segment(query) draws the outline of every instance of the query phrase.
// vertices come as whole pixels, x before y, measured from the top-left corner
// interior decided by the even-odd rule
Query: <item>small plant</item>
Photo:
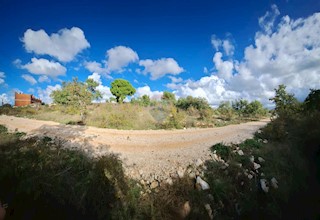
[[[211,151],[216,151],[217,154],[224,160],[228,160],[231,154],[231,150],[229,146],[227,146],[222,143],[217,143],[219,144],[216,144],[211,147]]]
[[[7,127],[5,127],[5,126],[0,124],[0,133],[2,134],[6,134],[8,131]]]
[[[261,148],[263,144],[260,142],[255,138],[251,139],[248,139],[243,142],[239,145],[240,148],[247,149],[257,149]]]

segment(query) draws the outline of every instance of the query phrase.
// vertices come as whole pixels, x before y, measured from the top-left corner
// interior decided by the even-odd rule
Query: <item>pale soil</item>
[[[171,174],[175,173],[179,167],[186,167],[190,164],[192,164],[198,159],[205,160],[210,159],[210,152],[209,148],[213,145],[220,142],[229,143],[236,143],[252,137],[253,133],[268,123],[267,119],[259,121],[214,128],[177,130],[125,130],[105,129],[92,127],[82,126],[63,125],[55,122],[45,121],[1,115],[0,118],[0,124],[4,125],[11,131],[17,130],[21,132],[25,132],[29,135],[49,136],[62,142],[66,147],[75,148],[80,148],[91,155],[96,156],[111,152],[119,155],[125,166],[127,174],[135,178],[140,178],[140,174],[145,180],[151,175],[156,175],[158,179],[164,179]]]

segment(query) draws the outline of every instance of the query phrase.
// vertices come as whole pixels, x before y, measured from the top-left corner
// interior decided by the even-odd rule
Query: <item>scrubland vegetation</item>
[[[124,175],[121,163],[114,154],[93,160],[80,152],[64,149],[49,138],[35,139],[37,138],[25,139],[22,133],[8,133],[5,127],[0,127],[0,199],[3,204],[7,204],[7,219],[19,219],[23,218],[42,219],[199,219],[318,219],[320,215],[320,205],[319,201],[320,191],[320,150],[320,90],[312,90],[303,103],[298,102],[293,95],[286,92],[284,85],[276,89],[276,96],[271,99],[276,105],[271,122],[261,130],[256,133],[254,138],[228,147],[223,143],[212,146],[212,153],[220,159],[206,161],[203,165],[204,179],[211,188],[203,191],[195,182],[194,178],[185,177],[176,179],[172,185],[164,184],[149,193],[138,183]],[[158,104],[145,106],[143,98],[136,103],[121,105],[106,104],[89,106],[90,113],[102,108],[114,112],[134,110],[132,114],[142,114],[142,109],[148,109],[152,121],[152,114],[163,119],[173,127],[178,127],[174,120],[170,121],[170,118],[178,118],[190,111],[196,111],[195,118],[201,117],[200,113],[203,109],[215,112],[216,110],[191,105],[196,99],[191,97],[181,100],[174,104]],[[224,103],[219,107],[225,118],[228,112],[236,111],[232,115],[246,115],[249,111],[241,106],[248,104],[242,102],[232,105]],[[160,117],[159,108],[168,108],[170,117],[166,115]],[[118,122],[109,127],[123,127],[121,117],[114,116]],[[62,111],[59,106],[45,107],[53,111]],[[32,115],[41,115],[41,109]],[[30,111],[26,108],[18,111]],[[87,116],[88,123],[91,116]],[[203,99],[198,102],[205,103]],[[147,121],[147,116],[142,117]],[[70,111],[66,107],[64,111]],[[128,128],[133,125],[127,124]],[[95,117],[99,117],[96,112]]]
[[[71,82],[64,82],[61,90],[56,90],[51,95],[54,101],[53,105],[44,105],[33,107],[16,107],[12,108],[8,105],[0,107],[0,114],[12,115],[22,117],[26,117],[44,120],[49,120],[67,124],[84,124],[104,128],[129,129],[143,130],[148,129],[176,129],[198,127],[212,127],[238,123],[253,120],[258,120],[268,115],[268,110],[264,108],[259,101],[254,101],[250,102],[242,99],[231,102],[222,102],[218,108],[212,108],[206,100],[207,99],[189,96],[185,98],[179,98],[178,101],[173,93],[165,91],[160,101],[150,99],[150,97],[146,95],[136,98],[132,98],[129,103],[122,103],[126,96],[134,94],[135,90],[128,81],[119,79],[114,81],[111,90],[115,97],[105,103],[100,103],[92,104],[91,101],[101,98],[101,94],[95,90],[97,83],[88,79],[86,83],[79,82],[76,78]]]

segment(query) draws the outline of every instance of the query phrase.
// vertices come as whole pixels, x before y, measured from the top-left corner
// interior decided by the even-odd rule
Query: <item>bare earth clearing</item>
[[[119,155],[123,162],[126,169],[127,174],[134,178],[150,179],[147,177],[151,177],[154,179],[163,180],[170,176],[174,175],[179,168],[194,164],[196,160],[200,159],[204,161],[211,158],[212,155],[209,149],[213,145],[220,142],[229,143],[237,143],[252,137],[253,133],[268,123],[267,119],[259,121],[214,128],[200,129],[170,130],[124,130],[106,129],[84,126],[64,125],[54,122],[37,120],[0,115],[0,124],[5,125],[11,131],[17,130],[21,132],[25,132],[30,136],[36,135],[51,137],[54,141],[58,141],[68,148],[80,148],[92,156],[97,156],[112,152]]]

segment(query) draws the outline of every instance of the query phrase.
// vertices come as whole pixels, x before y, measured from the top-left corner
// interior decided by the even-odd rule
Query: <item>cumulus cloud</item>
[[[2,93],[0,96],[0,103],[1,105],[5,104],[10,103],[10,100],[7,94],[6,93]]]
[[[31,63],[28,63],[22,66],[23,69],[27,69],[30,73],[37,75],[45,75],[52,78],[57,78],[58,76],[65,75],[66,71],[66,68],[59,63],[58,62],[50,61],[46,59],[40,58],[42,59],[32,58],[31,61]]]
[[[235,48],[230,38],[232,36],[229,34],[228,33],[226,39],[219,39],[216,35],[212,35],[211,38],[211,43],[213,47],[214,47],[216,51],[220,51],[220,49],[223,49],[224,53],[228,56],[232,56],[234,53]]]
[[[217,74],[223,79],[228,80],[233,76],[234,64],[232,60],[230,61],[223,61],[222,58],[222,53],[220,52],[216,52],[213,58],[213,62],[217,71]]]
[[[162,59],[154,60],[148,59],[139,61],[139,65],[144,67],[144,69],[141,73],[146,74],[150,73],[151,77],[151,80],[155,80],[164,76],[168,74],[175,75],[177,75],[183,72],[185,70],[172,58],[160,58]]]
[[[84,64],[85,68],[91,72],[95,72],[100,74],[105,73],[107,73],[107,69],[103,67],[102,68],[102,64],[95,61],[85,61]]]
[[[224,61],[221,53],[215,53],[213,60],[216,71],[212,72],[212,76],[204,77],[196,81],[188,80],[188,82],[172,84],[170,86],[178,96],[185,96],[190,95],[204,97],[208,100],[211,105],[216,105],[223,100],[229,100],[241,98],[252,100],[256,99],[262,102],[267,106],[271,104],[268,99],[274,95],[274,90],[279,84],[283,84],[287,85],[288,91],[296,94],[302,99],[307,95],[309,88],[319,88],[320,76],[320,13],[316,13],[306,18],[292,19],[288,16],[284,16],[274,30],[270,26],[262,27],[262,31],[256,33],[254,44],[250,45],[246,47],[243,60],[239,61],[230,59]],[[272,12],[266,13],[265,17],[273,13],[278,14],[277,7],[272,5]]]
[[[40,83],[47,82],[48,82],[48,83],[52,81],[47,77],[49,76],[43,75],[39,77],[38,80]]]
[[[49,55],[56,58],[60,61],[64,62],[68,62],[74,59],[76,55],[86,48],[90,47],[89,43],[86,39],[84,33],[79,27],[73,27],[70,29],[65,28],[58,31],[58,33],[53,33],[49,36],[43,29],[36,31],[29,29],[25,32],[22,41],[27,52],[33,52],[40,55]]]
[[[111,92],[109,87],[102,84],[101,76],[100,74],[95,72],[91,75],[88,76],[88,79],[92,79],[99,84],[96,88],[101,93],[102,97],[101,99],[96,100],[92,101],[96,103],[99,102],[104,102],[111,97],[113,97],[112,93]]]
[[[37,82],[37,80],[32,76],[28,74],[23,74],[21,77],[32,85],[36,84]]]
[[[140,97],[144,95],[148,95],[151,99],[157,100],[161,100],[161,98],[163,94],[163,92],[159,91],[152,91],[150,87],[148,86],[142,86],[144,87],[140,87],[136,89],[136,93],[135,95],[136,97]]]
[[[270,34],[272,33],[272,29],[274,26],[275,21],[278,16],[280,15],[280,11],[279,11],[277,6],[276,5],[272,5],[271,7],[271,11],[267,11],[264,16],[260,17],[258,20],[260,26],[265,33]]]
[[[128,64],[136,62],[138,62],[139,58],[138,54],[135,51],[128,47],[122,46],[116,46],[116,47],[109,49],[106,53],[107,58],[106,63],[108,72],[116,71],[118,72],[122,72],[124,67],[128,66]]]
[[[5,80],[4,81],[5,75],[5,73],[4,72],[0,72],[0,85],[3,84],[4,84]]]
[[[57,84],[53,86],[52,85],[48,85],[45,89],[43,89],[39,87],[37,88],[37,92],[38,96],[42,101],[43,102],[47,104],[51,104],[53,101],[51,97],[50,96],[53,91],[61,89],[61,85],[59,84]]]

